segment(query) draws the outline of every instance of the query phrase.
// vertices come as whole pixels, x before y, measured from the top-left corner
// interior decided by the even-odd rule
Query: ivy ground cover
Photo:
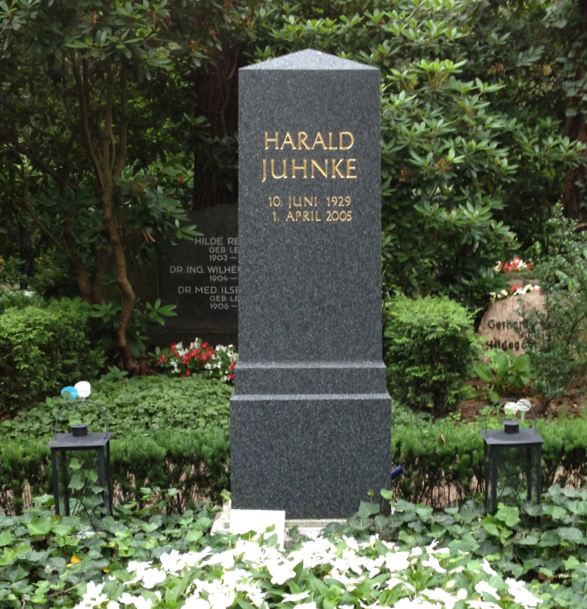
[[[392,504],[390,515],[380,515],[377,504],[365,504],[345,525],[331,526],[318,539],[305,539],[294,532],[286,549],[279,549],[271,532],[262,537],[209,534],[213,515],[208,511],[169,515],[139,512],[128,506],[118,512],[116,519],[106,518],[94,529],[81,518],[56,517],[44,508],[29,510],[22,516],[0,518],[0,606],[9,608],[32,607],[64,607],[80,609],[267,609],[275,607],[309,609],[378,609],[385,606],[400,609],[558,609],[582,607],[587,590],[587,492],[551,488],[542,506],[501,507],[495,515],[485,516],[476,503],[435,513],[428,507],[399,502]]]

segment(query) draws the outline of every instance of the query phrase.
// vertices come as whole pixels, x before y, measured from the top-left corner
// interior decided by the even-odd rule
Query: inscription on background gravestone
[[[544,296],[539,292],[530,292],[523,295],[518,295],[494,302],[489,306],[482,319],[478,330],[479,334],[487,339],[486,347],[492,349],[500,349],[511,351],[516,355],[522,355],[525,351],[523,338],[520,334],[523,322],[520,312],[521,308],[542,310],[544,306]]]
[[[239,360],[231,409],[231,488],[233,509],[285,510],[288,518],[330,518],[349,516],[369,494],[389,485],[391,400],[387,392],[381,342],[379,70],[309,49],[239,70]]]
[[[166,251],[159,263],[159,297],[164,304],[175,304],[177,316],[169,319],[164,328],[156,331],[156,341],[165,347],[172,341],[191,341],[197,336],[214,343],[236,343],[238,303],[238,257],[237,206],[217,206],[193,212],[189,220],[196,225],[202,234],[194,239],[180,242]]]

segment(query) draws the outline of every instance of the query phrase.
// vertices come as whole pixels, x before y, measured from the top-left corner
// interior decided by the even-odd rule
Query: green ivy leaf
[[[505,524],[510,528],[512,528],[520,522],[519,511],[516,506],[507,506],[500,504],[497,512],[494,517]]]
[[[562,540],[568,541],[575,544],[582,544],[584,541],[584,536],[582,532],[578,528],[574,527],[561,527],[557,529],[558,534]]]
[[[54,521],[52,517],[47,517],[43,518],[36,518],[30,521],[27,525],[28,530],[31,536],[44,536],[48,534],[51,530],[53,526]]]
[[[359,509],[357,513],[357,516],[362,519],[366,519],[379,513],[379,505],[376,503],[371,503],[362,501],[360,504]]]
[[[14,539],[14,535],[8,530],[6,529],[0,532],[0,547],[2,547],[10,545]]]

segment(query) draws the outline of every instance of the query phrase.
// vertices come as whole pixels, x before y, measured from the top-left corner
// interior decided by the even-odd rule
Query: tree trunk
[[[233,136],[236,132],[237,119],[236,72],[239,57],[237,48],[226,48],[219,52],[212,66],[200,74],[195,83],[198,97],[198,111],[207,117],[210,126],[208,133],[210,138],[223,138],[227,136]],[[209,142],[202,142],[196,146],[194,162],[194,209],[226,204],[236,204],[236,175],[232,176],[232,183],[226,171],[218,167],[219,163]]]
[[[116,86],[112,65],[107,65],[105,88],[104,92],[103,123],[99,128],[95,147],[93,134],[90,125],[90,87],[87,66],[74,51],[71,56],[74,74],[77,86],[80,114],[80,122],[84,140],[94,167],[100,188],[105,228],[109,239],[111,253],[115,264],[117,281],[121,297],[121,310],[116,335],[116,342],[121,356],[123,368],[131,372],[138,371],[139,366],[130,348],[127,335],[134,307],[136,297],[128,276],[126,257],[120,228],[114,214],[114,194],[117,180],[123,171],[126,162],[128,123],[128,86],[125,68],[120,69],[120,81]],[[113,119],[115,91],[118,85],[120,95],[119,138],[118,147],[115,143]],[[94,286],[100,288],[99,269],[97,267]]]
[[[104,182],[101,199],[104,215],[104,221],[108,234],[116,269],[116,277],[121,296],[121,311],[116,335],[117,345],[120,351],[123,366],[127,370],[132,372],[138,370],[138,365],[128,343],[128,329],[134,308],[135,298],[134,290],[128,278],[126,259],[118,224],[113,215],[113,188],[111,183]]]

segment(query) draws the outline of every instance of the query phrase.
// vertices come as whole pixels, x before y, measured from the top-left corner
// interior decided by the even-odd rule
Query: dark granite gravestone
[[[167,347],[171,341],[188,343],[198,336],[214,344],[227,344],[236,342],[238,299],[238,264],[237,207],[225,205],[207,208],[193,213],[190,218],[202,234],[193,240],[185,240],[167,249],[159,262],[159,297],[164,304],[175,304],[177,316],[169,319],[163,327],[154,331],[156,343]]]
[[[387,394],[381,344],[379,70],[309,49],[239,70],[239,355],[235,392],[231,402],[231,487],[233,508],[285,510],[287,518],[333,518],[351,515],[372,491],[389,486],[390,452],[390,398]]]

